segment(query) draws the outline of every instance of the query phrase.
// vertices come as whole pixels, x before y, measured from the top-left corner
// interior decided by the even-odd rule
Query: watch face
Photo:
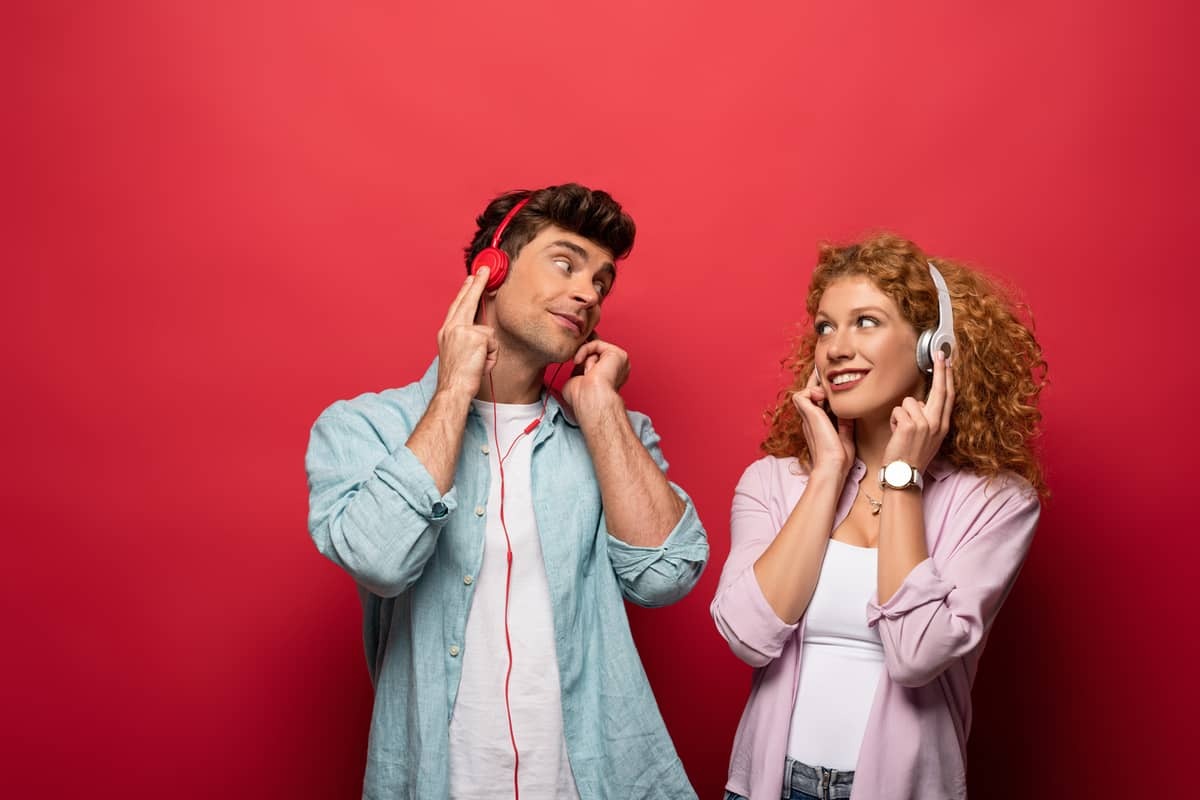
[[[904,488],[910,484],[912,477],[912,468],[906,463],[899,461],[895,461],[885,466],[884,471],[884,481],[890,486],[896,488]]]

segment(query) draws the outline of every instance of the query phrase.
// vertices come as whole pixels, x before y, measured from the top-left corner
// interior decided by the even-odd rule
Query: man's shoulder
[[[337,400],[323,410],[318,419],[318,425],[323,419],[336,418],[355,418],[367,421],[403,418],[408,418],[413,414],[423,414],[429,403],[431,373],[435,378],[436,361],[424,377],[403,386],[362,393],[352,398]]]
[[[336,418],[355,418],[369,421],[373,420],[407,416],[412,412],[428,404],[422,400],[418,384],[414,383],[403,387],[386,389],[376,392],[367,392],[349,399],[337,400],[321,412],[318,421]]]

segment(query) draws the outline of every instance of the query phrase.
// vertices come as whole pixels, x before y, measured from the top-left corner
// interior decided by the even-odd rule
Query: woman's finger
[[[919,401],[912,397],[906,397],[902,402],[902,407],[911,421],[914,428],[917,432],[923,435],[936,421],[931,423],[928,417],[927,405]]]
[[[948,432],[950,427],[953,415],[953,407],[955,398],[954,375],[951,361],[946,361],[944,366],[945,382],[945,396],[942,409],[941,426],[943,433]]]
[[[944,354],[939,350],[934,353],[933,377],[930,391],[925,402],[929,412],[929,418],[932,424],[936,424],[942,417],[946,394],[946,374]]]
[[[824,411],[820,404],[824,402],[825,396],[823,390],[819,387],[816,386],[807,388],[792,393],[792,400],[795,407],[802,415],[806,415],[812,411],[819,411],[824,416]]]

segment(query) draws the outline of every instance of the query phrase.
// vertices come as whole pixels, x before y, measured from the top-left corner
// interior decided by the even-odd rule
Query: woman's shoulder
[[[798,482],[805,485],[809,476],[797,457],[783,457],[772,455],[766,455],[749,464],[745,469],[742,476],[741,483],[753,482],[768,486]]]
[[[957,498],[959,502],[994,508],[1013,505],[1040,508],[1040,500],[1034,487],[1024,478],[1016,473],[1005,471],[990,475],[968,467],[957,467],[939,459],[930,464],[927,473],[948,490],[947,496]]]

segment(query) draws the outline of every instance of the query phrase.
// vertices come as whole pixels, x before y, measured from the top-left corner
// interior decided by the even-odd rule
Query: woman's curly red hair
[[[810,458],[798,414],[790,395],[804,387],[813,368],[816,334],[812,323],[822,294],[833,281],[850,276],[866,276],[894,302],[904,318],[920,332],[937,326],[937,293],[926,263],[932,261],[944,277],[951,296],[957,347],[953,358],[955,401],[950,429],[938,454],[954,466],[993,477],[1009,471],[1026,480],[1041,497],[1048,493],[1035,448],[1042,416],[1037,404],[1046,380],[1046,361],[1031,328],[1018,317],[1018,311],[1029,312],[1008,289],[975,270],[949,259],[929,259],[913,242],[885,232],[849,246],[821,245],[805,304],[809,323],[794,341],[792,352],[781,363],[792,375],[791,384],[779,393],[775,407],[764,414],[770,429],[760,448],[769,455],[798,458],[807,467]]]

